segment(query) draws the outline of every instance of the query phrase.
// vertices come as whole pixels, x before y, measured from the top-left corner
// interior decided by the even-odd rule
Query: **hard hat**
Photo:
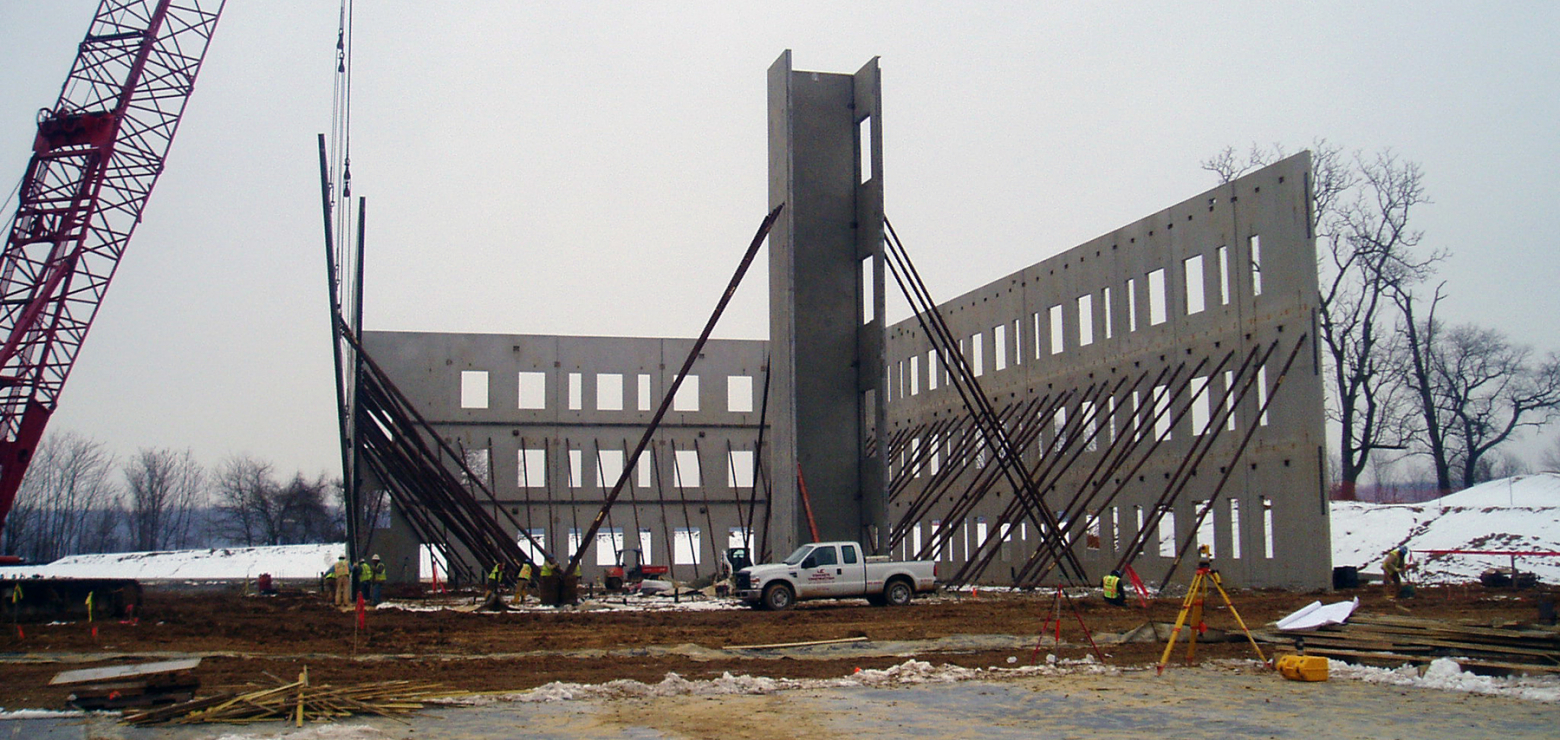
[[[347,559],[345,555],[342,555],[337,558],[340,560],[345,560]]]
[[[1400,546],[1396,549],[1400,556],[1406,557],[1409,553],[1409,549],[1405,546]]]
[[[378,554],[374,554],[376,555],[373,555],[372,560],[377,561],[381,560],[380,556]]]

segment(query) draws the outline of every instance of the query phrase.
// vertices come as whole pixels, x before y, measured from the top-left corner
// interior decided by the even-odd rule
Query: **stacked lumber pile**
[[[83,710],[108,710],[151,706],[191,700],[200,686],[193,672],[201,662],[201,658],[195,658],[139,664],[63,671],[50,680],[50,685],[62,685],[72,687],[66,703]]]
[[[1465,669],[1480,673],[1537,673],[1560,674],[1560,629],[1527,625],[1479,626],[1404,616],[1371,616],[1355,615],[1347,624],[1324,627],[1314,632],[1294,636],[1297,650],[1305,654],[1325,656],[1362,664],[1395,667],[1410,663],[1428,663],[1437,658],[1451,658]]]
[[[389,716],[421,710],[424,701],[452,693],[435,684],[389,681],[342,687],[326,685],[309,685],[306,672],[296,681],[271,688],[247,693],[230,692],[164,707],[126,714],[121,721],[137,726],[213,723],[238,724],[282,720],[295,723],[299,726],[308,721],[329,721],[362,714]]]

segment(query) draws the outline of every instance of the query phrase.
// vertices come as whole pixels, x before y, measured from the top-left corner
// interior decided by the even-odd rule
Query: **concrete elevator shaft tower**
[[[770,337],[771,501],[770,548],[777,557],[812,539],[801,491],[804,486],[822,540],[861,540],[870,552],[879,550],[887,535],[885,413],[885,350],[882,155],[880,73],[876,57],[854,74],[794,71],[789,49],[768,70],[769,148],[769,205],[787,204],[769,237],[770,273]]]

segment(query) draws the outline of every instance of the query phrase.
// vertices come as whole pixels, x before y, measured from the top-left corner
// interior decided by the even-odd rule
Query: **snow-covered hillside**
[[[1423,555],[1424,550],[1507,550],[1560,552],[1560,474],[1545,473],[1510,478],[1482,484],[1434,501],[1418,504],[1376,504],[1356,502],[1332,502],[1331,519],[1334,565],[1354,565],[1367,572],[1380,573],[1380,560],[1388,549],[1407,544],[1419,566],[1414,578],[1425,583],[1463,582],[1476,579],[1486,568],[1510,566],[1509,556]],[[1560,557],[1518,558],[1518,569],[1535,572],[1543,582],[1560,583]]]
[[[0,578],[60,577],[101,578],[131,578],[145,580],[227,580],[252,579],[264,572],[280,579],[310,579],[319,577],[344,551],[344,543],[324,544],[220,548],[196,550],[143,552],[70,556],[46,565],[10,567],[0,567]]]

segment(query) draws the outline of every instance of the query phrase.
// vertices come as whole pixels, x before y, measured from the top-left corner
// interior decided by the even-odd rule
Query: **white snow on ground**
[[[1412,686],[1482,694],[1496,695],[1533,701],[1560,703],[1560,677],[1498,677],[1482,676],[1462,671],[1455,661],[1445,658],[1439,658],[1431,662],[1422,677],[1418,668],[1412,666],[1390,669],[1354,665],[1337,660],[1329,660],[1329,674],[1331,678],[1344,678],[1369,682],[1403,686]]]
[[[1497,480],[1422,504],[1377,504],[1358,502],[1332,502],[1331,521],[1334,566],[1354,565],[1364,572],[1379,573],[1381,560],[1387,550],[1405,544],[1413,554],[1410,562],[1419,562],[1412,579],[1425,584],[1475,581],[1482,572],[1491,567],[1510,567],[1511,559],[1505,556],[1423,555],[1422,550],[1507,550],[1560,552],[1560,474],[1545,473]],[[1560,557],[1517,558],[1518,569],[1536,573],[1541,582],[1560,583]]]
[[[316,579],[345,552],[343,543],[324,544],[221,548],[194,550],[141,552],[68,556],[47,565],[0,567],[0,578],[128,578],[144,580],[229,580],[252,579],[265,572],[279,579]]]
[[[1090,656],[1080,660],[1063,660],[1047,665],[1006,669],[999,668],[973,669],[950,665],[934,666],[930,663],[912,659],[886,669],[857,669],[852,675],[830,679],[779,679],[726,673],[715,679],[690,681],[670,672],[657,685],[622,679],[602,684],[584,684],[556,682],[523,692],[451,699],[440,702],[458,705],[476,705],[504,701],[549,703],[566,701],[746,694],[765,694],[788,690],[857,687],[876,687],[1032,676],[1055,676],[1075,674],[1099,674],[1120,675],[1120,669],[1098,663]]]

